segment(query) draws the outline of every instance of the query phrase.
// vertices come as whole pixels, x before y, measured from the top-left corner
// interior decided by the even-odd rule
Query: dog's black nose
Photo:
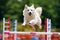
[[[30,17],[31,16],[31,12],[29,12]]]

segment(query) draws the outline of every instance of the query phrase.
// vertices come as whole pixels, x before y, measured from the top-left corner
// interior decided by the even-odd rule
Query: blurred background
[[[41,19],[42,17],[42,27],[44,24],[44,19],[46,18],[50,18],[52,21],[52,29],[53,31],[57,31],[60,32],[60,0],[0,0],[0,34],[2,31],[3,26],[2,25],[3,21],[2,23],[4,17],[5,18],[8,19],[6,18],[17,19],[18,21],[18,31],[22,31],[20,29],[22,28],[20,28],[23,21],[23,17],[22,13],[23,15],[23,11],[25,4],[26,4],[30,6],[33,4],[34,4],[35,8],[40,6],[41,8],[42,6],[42,10],[43,8]],[[27,32],[27,30],[31,31],[32,28],[30,27],[26,27],[25,29]],[[39,30],[39,29],[38,28],[38,30]]]

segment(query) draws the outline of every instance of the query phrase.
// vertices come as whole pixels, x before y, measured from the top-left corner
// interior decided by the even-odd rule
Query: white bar
[[[9,32],[11,33],[15,34],[13,33],[18,34],[29,34],[33,33],[40,34],[47,34],[44,32]]]
[[[3,40],[4,40],[4,36],[5,24],[5,18],[3,18]]]
[[[47,17],[47,32],[51,32],[51,19],[48,19]]]
[[[15,20],[15,32],[17,32],[17,20]],[[15,38],[14,36],[14,40],[16,40],[16,34],[14,34]]]
[[[15,20],[15,33],[17,30],[17,20]]]
[[[29,34],[33,33],[38,34],[60,34],[60,32],[49,32],[51,33],[47,32],[12,32],[6,31],[13,34]]]
[[[47,18],[47,29],[48,35],[47,36],[47,40],[51,40],[51,35],[49,33],[53,34],[51,32],[51,19]]]

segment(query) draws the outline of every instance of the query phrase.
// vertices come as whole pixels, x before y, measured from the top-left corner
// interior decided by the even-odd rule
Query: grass
[[[22,23],[18,23],[17,31],[18,29],[18,31],[29,32],[33,32],[34,31],[31,26],[27,25],[26,26],[22,26]],[[38,26],[35,26],[36,32],[39,32],[44,30],[39,29]]]
[[[17,30],[17,31],[22,32],[33,32],[34,31],[31,26],[27,25],[26,26],[22,26],[22,23],[18,23]],[[43,32],[44,30],[44,26],[43,29],[39,29],[39,27],[37,26],[35,26],[36,32]],[[56,32],[60,32],[60,28],[52,28],[52,31]],[[4,23],[0,22],[0,32],[4,31],[3,30],[3,24]]]
[[[3,31],[2,28],[3,30],[3,26],[1,25],[3,25],[1,21],[0,23],[0,33],[4,32]]]

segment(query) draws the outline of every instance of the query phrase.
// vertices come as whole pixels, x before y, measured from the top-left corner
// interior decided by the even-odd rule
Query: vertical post
[[[47,36],[47,40],[51,40],[51,34],[48,33],[51,33],[51,19],[47,19],[47,31],[48,35]]]
[[[8,30],[10,33],[10,18],[8,18]],[[10,34],[11,33],[7,34],[10,35]],[[9,37],[8,38],[9,40]]]
[[[47,32],[47,18],[45,18],[44,25],[44,31]],[[45,40],[47,40],[47,33],[45,36]]]
[[[4,36],[5,26],[5,18],[3,18],[3,40],[4,40]]]
[[[17,30],[17,20],[15,20],[15,33]],[[14,35],[14,40],[16,40],[16,32]]]
[[[10,18],[8,18],[8,29],[10,32]]]
[[[5,18],[3,18],[3,40],[4,40],[4,36],[5,38],[4,34],[6,33],[7,34],[10,32],[5,32],[5,31],[5,26],[6,28],[5,23],[6,23],[9,25],[7,26],[9,31],[10,31],[10,18],[9,18],[7,23],[5,20]]]
[[[44,28],[45,32],[50,33],[51,33],[51,19],[45,18],[45,23]],[[51,35],[50,34],[46,34],[45,36],[45,40],[51,40]]]

